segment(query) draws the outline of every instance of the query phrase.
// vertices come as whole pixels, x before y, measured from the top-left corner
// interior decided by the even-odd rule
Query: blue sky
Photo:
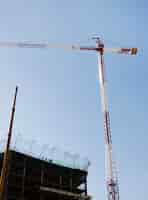
[[[43,0],[43,1],[16,0],[10,1],[1,1],[0,12],[0,41],[48,41],[52,43],[81,44],[94,44],[88,38],[95,34],[99,35],[103,40],[107,47],[121,47],[131,46],[139,48],[139,54],[135,57],[107,54],[105,60],[108,87],[109,107],[111,118],[111,125],[114,156],[118,164],[119,172],[120,191],[121,199],[134,200],[144,199],[147,195],[148,165],[147,153],[148,139],[147,131],[148,127],[147,118],[148,108],[147,104],[148,100],[147,88],[148,82],[147,76],[148,72],[147,51],[147,33],[148,3],[143,0],[139,1],[133,0],[129,1],[113,0],[72,1],[68,0],[58,1]],[[1,68],[0,79],[0,129],[4,132],[7,130],[10,113],[10,108],[15,85],[19,85],[19,94],[17,104],[15,127],[15,132],[19,132],[26,137],[40,141],[41,144],[47,144],[57,146],[68,151],[78,153],[83,157],[88,157],[92,164],[89,169],[88,184],[88,192],[96,199],[106,199],[105,195],[104,144],[102,119],[97,70],[97,57],[95,53],[85,52],[78,52],[55,49],[44,50],[34,49],[3,49],[0,49],[0,64]]]

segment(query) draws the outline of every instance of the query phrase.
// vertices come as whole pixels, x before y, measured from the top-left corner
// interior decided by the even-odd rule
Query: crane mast
[[[102,105],[102,109],[104,124],[104,131],[105,149],[105,158],[106,164],[105,162],[106,168],[106,180],[107,194],[108,200],[119,200],[118,183],[114,178],[112,155],[112,144],[110,126],[110,120],[107,102],[106,89],[105,71],[103,53],[104,55],[104,44],[102,44],[99,38],[97,38],[96,43],[96,48],[102,49],[98,52],[98,68],[100,87],[101,101]]]

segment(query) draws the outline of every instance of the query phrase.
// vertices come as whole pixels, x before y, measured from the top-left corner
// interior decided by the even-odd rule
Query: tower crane
[[[63,45],[44,43],[23,42],[0,42],[0,47],[7,47],[14,48],[12,47],[25,48],[37,48],[41,49],[56,48],[85,51],[93,51],[97,53],[98,59],[98,71],[100,86],[100,93],[101,99],[102,109],[104,124],[105,151],[106,169],[106,182],[107,200],[119,200],[119,187],[117,178],[114,175],[114,171],[112,155],[112,143],[110,125],[110,119],[108,107],[107,103],[106,86],[105,74],[104,65],[104,53],[116,53],[126,55],[136,55],[137,53],[137,48],[106,48],[103,43],[98,37],[94,37],[94,38],[96,42],[96,46],[89,46],[69,45]]]

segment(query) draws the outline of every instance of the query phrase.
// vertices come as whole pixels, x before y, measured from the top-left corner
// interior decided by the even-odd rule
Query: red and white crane
[[[97,53],[98,57],[98,70],[100,85],[100,89],[102,108],[104,124],[104,132],[105,144],[106,174],[106,179],[107,199],[110,200],[119,200],[119,189],[117,177],[114,176],[115,172],[114,171],[112,155],[112,144],[110,126],[110,120],[108,107],[107,103],[106,86],[105,74],[104,65],[104,53],[111,52],[109,53],[114,53],[132,55],[136,55],[137,53],[137,48],[106,48],[99,38],[95,37],[97,38],[92,38],[96,40],[96,45],[95,47],[74,45],[63,45],[44,43],[23,42],[0,42],[0,47],[5,47],[32,48],[38,48],[42,49],[55,48],[59,48],[73,50],[91,51],[95,51]]]

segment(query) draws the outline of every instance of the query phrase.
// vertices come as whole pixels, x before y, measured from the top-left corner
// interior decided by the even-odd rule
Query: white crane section
[[[0,42],[0,47],[7,47],[12,48],[16,47],[21,48],[38,48],[43,49],[54,48],[58,48],[70,50],[80,50],[101,51],[101,47],[91,47],[75,45],[56,44],[44,43],[25,42]],[[106,53],[113,53],[126,54],[133,55],[137,53],[137,48],[103,48],[103,51]]]
[[[137,48],[126,48],[114,49],[104,48],[104,44],[101,42],[99,38],[96,38],[96,47],[98,54],[98,67],[100,86],[101,100],[102,104],[102,108],[104,123],[104,128],[105,148],[105,156],[106,160],[105,164],[106,168],[106,180],[107,192],[107,196],[108,200],[119,200],[119,188],[118,181],[117,177],[114,176],[115,173],[113,168],[112,149],[112,144],[110,126],[110,119],[107,102],[106,89],[105,69],[104,64],[103,55],[105,52],[109,52],[123,54],[135,55],[137,52]]]
[[[71,50],[93,51],[97,52],[98,58],[98,68],[100,87],[101,99],[103,116],[104,124],[104,129],[105,147],[106,167],[106,177],[107,195],[107,199],[110,200],[119,200],[119,190],[118,181],[117,177],[114,176],[115,172],[114,172],[112,156],[112,144],[110,126],[110,119],[107,104],[106,86],[105,77],[104,62],[103,57],[104,53],[115,53],[127,55],[136,55],[137,53],[137,48],[106,48],[102,43],[99,38],[92,38],[96,40],[96,46],[84,46],[74,45],[54,44],[46,43],[22,42],[1,42],[0,40],[0,47],[17,48],[37,48],[42,49],[55,48]]]

